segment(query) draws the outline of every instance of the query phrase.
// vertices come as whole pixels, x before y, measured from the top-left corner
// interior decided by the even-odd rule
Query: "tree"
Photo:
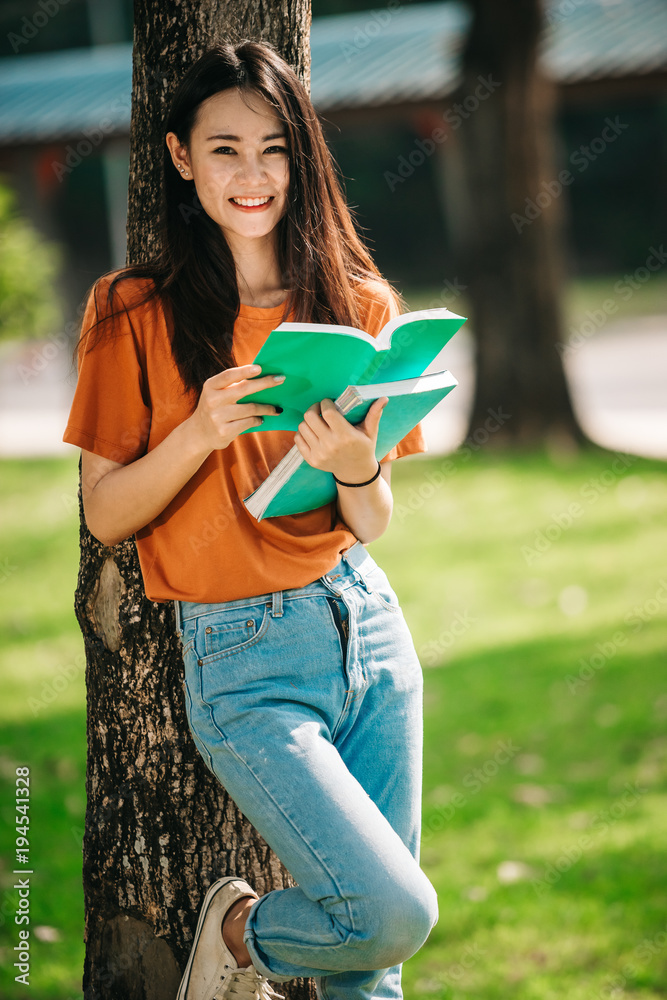
[[[538,54],[542,28],[542,0],[471,0],[473,19],[463,54],[463,78],[457,100],[470,99],[466,118],[460,130],[464,203],[462,258],[471,304],[471,323],[477,340],[477,381],[470,432],[482,429],[494,433],[494,441],[509,441],[521,445],[571,443],[584,439],[574,416],[559,350],[564,258],[562,228],[563,190],[553,148],[555,101],[555,86],[539,71]],[[506,416],[501,422],[492,416],[501,408]]]
[[[231,871],[248,878],[260,894],[295,883],[202,762],[189,733],[184,705],[183,670],[172,605],[146,601],[134,540],[109,549],[102,546],[87,532],[81,504],[81,562],[75,605],[86,648],[87,720],[87,806],[83,850],[86,952],[83,982],[85,1000],[173,1000],[190,950],[200,903],[210,882]],[[135,30],[128,227],[128,264],[139,261],[156,250],[163,120],[167,95],[184,72],[213,41],[250,38],[272,42],[297,71],[306,86],[310,84],[309,1],[203,0],[186,6],[177,0],[135,0]],[[280,988],[289,998],[315,998],[312,980],[296,980]]]

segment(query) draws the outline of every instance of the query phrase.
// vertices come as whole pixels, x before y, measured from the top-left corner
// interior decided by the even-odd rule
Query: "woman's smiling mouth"
[[[258,211],[265,208],[274,200],[272,196],[262,196],[264,197],[250,198],[230,198],[229,201],[236,207],[248,211]]]

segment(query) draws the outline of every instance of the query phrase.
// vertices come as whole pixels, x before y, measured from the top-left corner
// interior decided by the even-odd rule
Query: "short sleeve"
[[[413,429],[390,450],[384,457],[380,459],[380,462],[391,461],[412,454],[422,453],[428,450],[424,437],[421,423],[418,423]]]
[[[145,357],[140,330],[132,319],[117,288],[111,306],[107,306],[107,292],[110,278],[98,280],[89,295],[82,322],[77,383],[63,441],[122,464],[128,464],[145,453],[151,425],[151,412],[145,378]],[[93,330],[97,314],[101,320]]]
[[[396,316],[400,315],[401,311],[387,287],[378,281],[366,286],[370,290],[365,305],[364,329],[373,336],[377,336],[385,325]],[[428,450],[423,434],[422,426],[419,422],[413,429],[390,450],[380,461],[391,461],[412,454],[422,453]]]

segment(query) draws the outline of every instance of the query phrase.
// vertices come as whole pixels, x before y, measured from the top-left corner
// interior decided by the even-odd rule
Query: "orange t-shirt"
[[[149,600],[215,603],[304,586],[330,571],[357,538],[338,517],[336,501],[311,511],[256,521],[241,502],[264,480],[293,445],[294,431],[262,431],[239,436],[224,449],[214,451],[158,517],[135,534],[146,594]],[[85,345],[72,407],[63,440],[114,461],[127,465],[155,447],[192,413],[194,396],[186,391],[171,353],[166,321],[159,295],[143,305],[137,304],[149,286],[146,279],[126,279],[115,289],[127,309],[117,313],[113,334],[104,333],[92,347]],[[252,363],[271,330],[281,322],[284,307],[262,308],[241,304],[232,337],[237,366]],[[362,328],[375,337],[395,312],[394,304],[381,285],[368,285],[361,302]],[[382,461],[427,450],[419,424],[384,457]],[[97,281],[98,303],[102,317],[111,275]],[[95,317],[94,293],[90,293],[81,329],[88,330]]]

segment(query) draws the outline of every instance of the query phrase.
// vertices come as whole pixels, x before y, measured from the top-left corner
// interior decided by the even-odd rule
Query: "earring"
[[[179,165],[179,169],[183,175],[184,177],[188,176],[187,172],[184,172],[184,169],[182,165]]]

